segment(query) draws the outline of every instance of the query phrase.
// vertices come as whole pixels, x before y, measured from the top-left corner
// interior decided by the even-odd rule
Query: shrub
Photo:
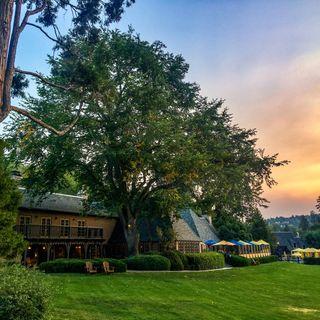
[[[278,261],[278,260],[277,256],[273,255],[268,256],[262,257],[255,259],[261,264],[269,263],[273,262]]]
[[[171,264],[171,269],[169,270],[181,271],[179,270],[184,270],[184,266],[183,262],[182,262],[179,254],[175,251],[166,251],[162,253],[163,256],[169,259]]]
[[[133,256],[126,259],[126,261],[128,269],[135,270],[170,270],[171,265],[170,260],[160,255],[136,255],[138,256]]]
[[[303,260],[305,264],[312,265],[320,265],[320,258],[314,258],[310,257],[308,258],[304,258],[304,260]]]
[[[105,261],[108,261],[110,265],[111,266],[115,268],[115,273],[119,273],[126,272],[127,270],[127,266],[125,262],[117,259],[105,258],[100,258],[102,259],[97,259],[93,260],[93,264],[100,269],[101,272],[103,269],[102,263]]]
[[[188,261],[188,260],[185,254],[179,251],[173,251],[176,252],[177,256],[178,254],[183,264],[184,268],[184,269],[188,269],[189,268]]]
[[[160,255],[162,254],[158,251],[147,251],[149,252],[145,252],[144,255]]]
[[[39,269],[46,272],[47,273],[85,273],[85,262],[88,260],[78,259],[57,259],[55,260],[41,263],[39,266]]]
[[[220,268],[224,267],[225,263],[224,257],[222,254],[214,252],[209,252],[205,253],[202,253],[186,254],[188,261],[189,268],[192,270],[206,270],[211,269]]]
[[[234,267],[240,267],[249,266],[253,263],[252,262],[251,260],[241,256],[236,255],[232,255],[228,254],[225,256],[226,262],[226,263]]]
[[[48,314],[48,309],[50,298],[50,289],[46,283],[44,277],[38,272],[29,270],[21,266],[14,265],[0,269],[0,319],[13,320],[44,320]]]

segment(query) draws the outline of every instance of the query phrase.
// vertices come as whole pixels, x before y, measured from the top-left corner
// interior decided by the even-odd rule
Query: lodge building
[[[94,206],[84,209],[84,197],[55,193],[49,194],[42,198],[32,196],[22,188],[23,200],[17,220],[16,230],[23,234],[29,245],[23,256],[23,263],[27,265],[35,265],[45,261],[61,258],[79,258],[90,259],[102,257],[110,257],[121,258],[127,256],[127,247],[124,235],[118,218],[102,209]],[[174,243],[174,248],[184,253],[193,252],[201,252],[205,249],[204,240],[216,237],[212,224],[190,211],[182,213],[182,218],[174,221],[172,225],[176,239]],[[156,224],[141,223],[140,228],[140,253],[151,251],[162,251],[162,245],[156,230]]]

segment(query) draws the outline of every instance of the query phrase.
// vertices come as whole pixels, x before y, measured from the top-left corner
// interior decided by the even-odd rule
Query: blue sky
[[[280,184],[272,190],[266,191],[266,197],[271,201],[270,208],[264,211],[265,216],[282,215],[307,212],[313,209],[315,200],[320,192],[320,153],[317,149],[320,141],[320,5],[319,1],[278,1],[266,0],[262,1],[168,0],[139,0],[127,11],[117,27],[125,31],[130,24],[145,39],[149,41],[160,40],[166,44],[169,51],[182,54],[190,65],[189,79],[200,84],[203,94],[213,98],[224,98],[235,119],[241,126],[258,128],[259,146],[266,148],[267,153],[280,153],[280,158],[292,160],[291,164],[285,168],[275,170],[274,175]],[[47,71],[45,60],[51,48],[51,44],[37,31],[28,29],[21,41],[16,65],[27,70]],[[66,31],[70,23],[68,15],[60,16],[60,23]]]

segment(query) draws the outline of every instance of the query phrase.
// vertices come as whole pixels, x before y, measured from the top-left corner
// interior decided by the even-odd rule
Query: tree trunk
[[[136,221],[137,220],[133,219],[132,220],[128,227],[127,234],[127,235],[128,255],[131,256],[139,254],[139,233],[137,228]]]
[[[0,0],[0,122],[4,120],[7,115],[7,108],[3,103],[3,99],[5,84],[5,77],[7,64],[9,43],[10,39],[11,27],[12,18],[13,14],[13,6],[14,0]]]
[[[119,217],[123,230],[127,244],[128,250],[128,255],[130,256],[139,254],[139,233],[137,225],[137,215],[132,213],[129,207],[128,206],[124,206],[121,212],[119,212]]]

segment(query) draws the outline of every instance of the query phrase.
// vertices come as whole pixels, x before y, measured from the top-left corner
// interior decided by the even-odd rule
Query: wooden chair
[[[114,273],[114,267],[111,267],[108,261],[104,261],[103,263],[103,267],[104,271],[106,274],[113,273]]]
[[[97,273],[97,269],[93,267],[92,263],[90,262],[86,262],[85,268],[87,272],[87,273],[92,274],[93,274]]]

